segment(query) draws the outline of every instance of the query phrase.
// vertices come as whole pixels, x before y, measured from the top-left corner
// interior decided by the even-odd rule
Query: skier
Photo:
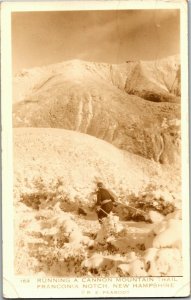
[[[96,193],[97,195],[97,204],[96,202],[97,208],[97,214],[99,222],[101,223],[103,218],[107,217],[108,214],[112,211],[113,207],[113,203],[115,200],[114,198],[108,190],[104,188],[103,184],[102,182],[98,182],[97,185],[98,189]]]

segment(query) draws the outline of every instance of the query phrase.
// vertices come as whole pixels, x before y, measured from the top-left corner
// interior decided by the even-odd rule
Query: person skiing
[[[101,223],[103,218],[107,217],[107,215],[111,212],[113,208],[113,204],[115,200],[114,198],[108,190],[104,188],[103,184],[102,182],[98,182],[97,185],[98,189],[96,193],[97,195],[97,204],[96,202],[97,208],[97,214],[99,222]]]

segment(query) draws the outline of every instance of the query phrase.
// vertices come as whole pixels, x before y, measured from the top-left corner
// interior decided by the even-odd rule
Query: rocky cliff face
[[[151,62],[129,62],[119,65],[92,63],[75,60],[41,68],[23,71],[14,78],[14,90],[13,121],[14,127],[43,127],[64,128],[92,135],[111,143],[119,148],[162,163],[171,163],[176,162],[180,154],[180,106],[179,102],[180,94],[180,67],[178,57],[172,57],[161,61]]]

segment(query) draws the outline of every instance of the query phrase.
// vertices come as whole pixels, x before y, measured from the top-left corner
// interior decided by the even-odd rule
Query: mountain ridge
[[[28,70],[24,70],[19,73],[14,77],[13,82],[14,101],[21,101],[27,94],[27,92],[22,95],[23,96],[18,97],[18,90],[26,89],[28,88],[27,79],[31,81],[36,77],[37,81],[42,80],[45,82],[55,75],[64,75],[65,79],[73,80],[77,77],[78,80],[83,78],[85,76],[90,77],[96,74],[97,78],[107,80],[115,86],[126,92],[131,94],[134,90],[138,92],[142,89],[137,89],[137,85],[141,85],[134,79],[132,83],[132,76],[136,77],[136,76],[144,78],[142,85],[144,85],[146,76],[147,84],[151,84],[151,89],[157,86],[158,90],[169,93],[169,90],[166,83],[164,81],[164,72],[159,65],[161,65],[168,69],[169,66],[171,66],[171,72],[174,72],[173,77],[171,84],[175,84],[176,74],[179,69],[180,64],[180,60],[178,55],[155,61],[129,61],[125,63],[119,64],[113,64],[92,62],[88,62],[81,60],[76,59],[46,66],[34,68]],[[159,75],[153,83],[153,72],[162,72],[163,78],[159,80]],[[19,80],[24,81],[24,86],[21,86]],[[31,87],[34,88],[35,84],[34,85],[32,81]],[[178,87],[178,94],[180,94],[180,87]],[[20,86],[17,90],[17,83]],[[140,75],[142,71],[143,75]],[[43,76],[45,73],[45,79]],[[69,75],[69,78],[66,77]],[[163,81],[162,83],[159,81]]]
[[[92,135],[113,144],[117,147],[153,160],[162,163],[171,163],[176,162],[180,154],[180,105],[176,95],[169,92],[167,86],[170,82],[174,84],[179,68],[178,59],[171,57],[170,60],[166,59],[161,62],[153,62],[145,63],[129,62],[121,66],[96,63],[91,64],[77,60],[67,62],[38,69],[17,78],[19,91],[24,98],[20,101],[13,102],[13,123],[14,127],[45,127],[69,129]],[[180,86],[177,79],[177,84],[175,88],[179,90]],[[131,80],[133,73],[134,79]],[[158,73],[154,74],[157,69]],[[35,80],[31,79],[33,76]]]

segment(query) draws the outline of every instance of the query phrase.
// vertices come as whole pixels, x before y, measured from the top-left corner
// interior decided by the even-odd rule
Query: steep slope
[[[18,128],[14,130],[14,178],[15,186],[19,189],[25,189],[27,180],[29,184],[33,182],[35,178],[41,178],[47,182],[61,178],[68,193],[79,196],[85,201],[86,197],[96,188],[96,180],[101,180],[107,186],[119,195],[122,190],[128,194],[131,189],[135,192],[139,192],[142,186],[152,183],[167,186],[173,190],[179,186],[179,171],[171,167],[161,166],[156,163],[138,156],[119,149],[106,142],[82,133],[62,129],[38,128]]]
[[[181,91],[180,84],[180,64],[178,56],[173,57],[169,57],[165,59],[153,61],[142,61],[136,64],[131,74],[127,80],[125,87],[125,91],[130,94],[134,94],[139,96],[147,100],[158,102],[178,102],[181,100],[177,97],[180,96]]]
[[[105,140],[120,148],[128,151],[162,163],[171,163],[176,161],[180,153],[180,136],[178,119],[180,119],[180,108],[179,104],[166,102],[157,103],[152,101],[147,101],[137,96],[129,95],[129,93],[139,94],[144,92],[143,88],[150,87],[146,94],[153,97],[153,93],[148,92],[153,88],[159,99],[164,92],[169,94],[166,82],[162,79],[158,80],[154,74],[154,62],[144,62],[136,63],[132,62],[120,65],[113,65],[83,62],[76,60],[38,69],[34,69],[23,75],[23,79],[19,76],[16,78],[21,95],[24,100],[15,102],[13,108],[13,123],[15,127],[48,127],[69,129],[89,134]],[[175,71],[177,67],[176,59],[163,60],[163,61],[158,69],[172,79],[175,75]],[[137,70],[141,68],[142,71],[137,78]],[[140,91],[137,92],[133,86],[139,87]],[[168,73],[164,66],[169,68]],[[146,74],[141,77],[142,73]]]
[[[154,94],[160,93],[167,97],[165,98],[160,98],[153,100],[159,102],[168,101],[175,102],[179,100],[174,96],[180,96],[180,59],[178,55],[154,61],[128,61],[122,64],[112,64],[89,62],[77,60],[68,61],[56,64],[28,70],[23,69],[21,72],[17,73],[13,80],[13,96],[14,102],[24,100],[32,92],[38,91],[39,87],[43,86],[50,80],[60,75],[62,75],[63,80],[86,80],[91,78],[93,80],[103,80],[124,91],[131,94],[136,93],[142,96],[145,93],[153,92]]]

